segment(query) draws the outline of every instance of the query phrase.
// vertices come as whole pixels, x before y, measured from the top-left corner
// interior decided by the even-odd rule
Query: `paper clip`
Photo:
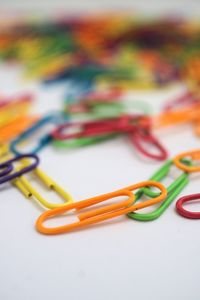
[[[112,89],[107,91],[101,92],[91,92],[84,95],[82,97],[78,103],[66,103],[66,111],[73,114],[77,114],[84,113],[84,115],[87,113],[94,113],[91,109],[93,110],[93,106],[95,105],[102,104],[109,105],[113,104],[117,102],[118,103],[122,95],[122,91],[118,89]]]
[[[31,135],[37,132],[43,127],[49,124],[50,123],[56,123],[58,116],[56,115],[49,115],[40,119],[31,127],[25,131],[18,137],[13,141],[11,142],[10,149],[13,153],[17,155],[21,154],[17,147],[19,143],[26,141],[29,137],[30,139]],[[38,144],[29,152],[34,153],[36,153],[42,150],[52,139],[51,135],[49,134],[45,134],[38,142]]]
[[[0,184],[10,181],[22,175],[31,171],[37,167],[39,163],[39,159],[36,155],[32,154],[28,154],[24,155],[21,155],[4,162],[0,164],[0,169],[3,170],[0,174]],[[11,172],[14,170],[13,163],[22,161],[24,159],[28,159],[26,158],[30,158],[34,160],[34,162],[23,168],[14,172]]]
[[[13,101],[7,101],[7,102],[4,106],[0,108],[0,126],[3,126],[16,119],[20,116],[21,117],[27,114],[28,110],[29,110],[32,103],[32,98],[30,95],[26,95],[21,98],[21,99]]]
[[[56,234],[68,232],[89,225],[101,222],[112,218],[117,217],[142,208],[152,205],[161,201],[167,196],[167,192],[164,186],[158,182],[150,181],[145,181],[124,188],[120,190],[81,201],[74,203],[68,205],[64,207],[54,209],[43,213],[38,219],[36,223],[36,227],[38,231],[44,234]],[[73,209],[77,210],[79,221],[66,225],[58,227],[46,227],[42,224],[48,219],[57,216],[59,216]],[[152,186],[158,188],[161,192],[158,197],[153,198],[144,202],[134,204],[135,195],[131,192],[139,188],[145,187],[146,186]],[[120,196],[127,196],[128,199],[118,203],[102,206],[99,208],[84,212],[79,213],[81,209],[88,208],[94,205],[111,199]]]
[[[115,100],[109,100],[111,101],[105,100],[92,100],[86,99],[77,104],[73,104],[67,107],[66,110],[68,112],[82,117],[95,118],[107,118],[118,117],[125,114],[129,113],[130,114],[133,110],[134,114],[136,113],[140,113],[145,115],[149,115],[151,111],[151,107],[146,102],[140,101],[130,101],[130,102]]]
[[[0,143],[0,159],[6,155],[7,155],[7,154],[9,150],[9,145],[5,143]]]
[[[105,134],[109,134],[118,133],[121,131],[123,133],[125,129],[128,130],[127,126],[132,129],[132,124],[130,125],[129,126],[127,118],[126,116],[122,116],[118,118],[103,119],[101,120],[92,121],[80,122],[76,122],[66,123],[59,126],[51,133],[52,137],[57,140],[64,140],[77,138],[84,137],[92,137],[101,136]],[[66,129],[68,129],[74,127],[74,128],[79,129],[79,131],[75,133],[65,133]]]
[[[111,89],[104,91],[94,91],[89,93],[84,96],[84,101],[100,102],[103,101],[104,103],[107,102],[119,101],[121,98],[123,94],[122,90],[115,88],[117,89]]]
[[[9,142],[14,139],[21,134],[28,128],[34,124],[38,119],[38,117],[36,116],[24,116],[18,118],[6,125],[1,128],[0,129],[0,143],[5,143]]]
[[[167,156],[168,158],[168,153],[166,150],[154,135],[152,135],[151,131],[148,129],[138,127],[138,129],[129,134],[129,137],[131,141],[138,150],[145,156],[149,158],[162,161],[162,160],[166,160]],[[149,147],[150,147],[154,148],[157,152],[158,153],[154,153],[150,152]],[[144,145],[146,144],[147,146],[145,147]]]
[[[186,91],[185,93],[175,99],[172,100],[167,102],[167,103],[164,107],[164,111],[172,111],[180,107],[189,106],[194,105],[192,104],[197,104],[199,101],[191,91]]]
[[[150,119],[146,116],[134,115],[136,116],[123,115],[119,117],[94,121],[82,122],[78,122],[63,124],[59,126],[52,132],[52,136],[56,142],[53,144],[61,146],[68,146],[68,143],[57,142],[60,141],[73,139],[98,137],[103,136],[106,138],[113,137],[119,134],[127,134],[131,141],[140,152],[144,155],[150,158],[158,160],[166,160],[168,153],[155,137],[151,134],[150,129]],[[70,127],[74,127],[80,129],[77,133],[64,133],[65,130]],[[154,154],[149,151],[149,146],[152,146],[159,152]],[[144,143],[148,145],[145,149]]]
[[[60,147],[77,146],[86,145],[106,140],[117,136],[120,134],[126,133],[135,129],[139,126],[145,126],[143,127],[149,126],[149,118],[144,116],[131,116],[121,115],[123,116],[113,118],[103,119],[98,120],[94,121],[66,123],[59,126],[52,132],[53,144]],[[75,128],[77,132],[73,133],[65,133],[65,130],[71,128],[69,127]]]
[[[4,170],[0,172],[0,177],[4,177],[13,171],[13,165],[11,164],[5,164],[2,168]],[[1,165],[0,168],[1,169]]]
[[[188,174],[184,172],[178,177],[174,181],[174,182],[167,187],[167,196],[165,200],[163,201],[161,205],[152,212],[148,213],[140,213],[142,214],[132,212],[128,214],[128,218],[129,217],[136,220],[143,221],[151,221],[156,219],[162,215],[172,202],[183,189],[189,182],[189,176]],[[169,173],[170,169],[173,164],[173,160],[169,160],[149,179],[155,181],[160,181],[166,177]],[[159,193],[152,190],[146,187],[137,192],[136,195],[136,201],[138,201],[143,194],[151,197],[155,197],[159,195]],[[189,164],[189,162],[185,160],[184,164]]]
[[[43,196],[41,196],[39,192],[34,188],[26,178],[25,176],[21,176],[15,179],[12,183],[24,194],[26,198],[35,198],[42,206],[46,208],[51,209],[65,205],[68,203],[72,202],[73,200],[70,194],[68,193],[54,181],[39,168],[35,168],[31,173],[32,173],[43,183],[46,187],[55,192],[65,200],[65,202],[63,203],[52,203],[45,200]]]
[[[176,204],[176,209],[178,213],[182,216],[186,218],[193,219],[200,219],[200,212],[193,212],[186,210],[183,206],[184,203],[189,202],[195,200],[200,200],[200,193],[196,193],[198,194],[195,194],[184,196],[179,199]]]
[[[194,172],[200,172],[200,166],[195,166],[193,163],[192,166],[190,166],[185,165],[182,161],[182,159],[190,157],[188,158],[190,158],[194,160],[199,160],[200,158],[200,150],[198,149],[196,150],[184,152],[176,156],[173,160],[173,161],[176,166],[184,171],[189,173]]]
[[[196,121],[200,119],[199,114],[200,116],[200,103],[196,103],[198,104],[194,104],[189,107],[180,109],[181,110],[169,111],[162,113],[156,117],[154,119],[154,128],[158,128],[166,126],[170,126],[178,124],[195,122]]]
[[[161,127],[177,125],[187,123],[191,124],[190,123],[194,126],[194,130],[195,134],[199,136],[200,134],[200,102],[198,101],[197,100],[197,104],[194,104],[189,107],[180,109],[180,110],[169,111],[162,113],[158,116],[154,118],[153,125],[154,128],[157,129]]]
[[[75,79],[77,80],[73,80],[70,85],[68,90],[69,90],[65,95],[64,97],[65,101],[67,104],[80,102],[85,95],[86,95],[93,90],[93,81],[91,80],[81,80]]]
[[[52,143],[55,146],[59,148],[68,148],[81,147],[90,145],[98,143],[109,140],[109,139],[114,138],[118,136],[117,134],[107,134],[109,135],[105,135],[93,137],[82,137],[73,139],[65,140],[66,141],[60,140],[53,140]]]

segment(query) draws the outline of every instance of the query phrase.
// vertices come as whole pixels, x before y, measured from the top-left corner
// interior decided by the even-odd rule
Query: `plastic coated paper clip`
[[[58,234],[68,232],[89,225],[97,223],[116,217],[123,215],[128,213],[154,204],[164,200],[167,195],[167,191],[161,183],[152,181],[145,181],[124,188],[120,190],[81,201],[48,211],[44,212],[38,219],[36,223],[36,227],[38,231],[44,234]],[[61,215],[73,209],[75,209],[78,214],[79,221],[67,225],[56,227],[45,227],[43,223],[50,218]],[[134,204],[135,196],[132,191],[146,186],[152,186],[160,189],[161,193],[156,197],[141,203]],[[129,198],[118,203],[117,203],[99,207],[99,208],[83,212],[79,214],[80,210],[85,208],[89,208],[94,205],[111,199],[120,196],[125,196]]]
[[[69,203],[73,201],[73,200],[70,194],[68,193],[62,188],[54,181],[39,168],[35,168],[32,173],[47,187],[51,190],[52,190],[58,193],[58,195],[62,197],[65,201],[64,203],[53,203],[49,202],[42,196],[40,194],[31,184],[28,179],[27,180],[25,176],[21,176],[17,178],[13,181],[13,184],[28,198],[35,198],[42,206],[47,208],[50,209],[66,205],[66,202]]]
[[[31,171],[37,167],[39,163],[39,159],[36,155],[32,154],[25,154],[27,155],[22,155],[15,157],[0,164],[0,170],[4,170],[0,173],[0,184],[13,180],[18,177],[22,175]],[[28,158],[30,158],[34,160],[34,162],[27,165],[20,169],[21,170],[15,170],[14,172],[14,168],[13,164],[16,162],[19,162]]]
[[[195,194],[184,196],[179,199],[176,204],[176,209],[178,213],[182,216],[186,218],[193,219],[200,219],[200,212],[193,212],[186,210],[183,206],[184,203],[196,200],[200,200],[200,193],[196,193],[198,194]]]
[[[172,202],[183,189],[189,182],[189,174],[185,172],[184,172],[176,178],[167,188],[167,196],[165,200],[161,203],[161,205],[152,212],[148,213],[141,213],[141,214],[133,212],[129,213],[128,216],[129,217],[136,220],[143,221],[151,221],[157,219],[167,209]],[[173,161],[169,160],[149,179],[151,180],[158,181],[162,180],[169,174],[170,170],[173,165]],[[151,197],[155,197],[159,195],[159,193],[152,190],[152,189],[145,187],[137,192],[136,195],[136,201],[138,201],[143,194],[144,194]],[[190,163],[186,161],[183,163],[188,164]]]

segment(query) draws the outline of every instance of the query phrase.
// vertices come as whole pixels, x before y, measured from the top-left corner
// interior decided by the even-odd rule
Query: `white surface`
[[[199,300],[199,279],[200,271],[199,251],[200,247],[199,226],[199,221],[188,220],[180,217],[175,213],[174,202],[159,219],[148,223],[130,220],[125,216],[97,226],[68,234],[53,236],[46,236],[38,234],[34,228],[35,221],[42,211],[32,200],[28,200],[15,188],[8,185],[1,190],[0,212],[1,243],[0,254],[0,275],[1,279],[0,294],[0,300],[44,300],[66,299],[73,300],[83,299],[92,300],[130,300],[135,299],[174,300],[178,299],[187,300]],[[58,151],[50,146],[40,154],[42,168],[73,195],[76,201],[117,189],[121,187],[147,179],[162,164],[149,162],[138,158],[133,148],[121,138],[100,144],[71,151]],[[45,112],[60,106],[64,87],[52,87],[46,90],[36,83],[21,84],[18,71],[2,66],[0,70],[0,92],[10,95],[18,91],[34,91],[37,98],[37,111]],[[183,151],[199,147],[199,140],[195,138],[190,127],[181,127],[180,129],[157,132],[158,136],[168,149],[172,156]],[[134,93],[135,99],[144,99],[151,102],[155,109],[170,96],[180,93],[181,86],[173,89],[157,92]],[[199,178],[198,175],[185,189],[181,195],[199,192]],[[48,194],[49,199],[54,199],[54,195]]]

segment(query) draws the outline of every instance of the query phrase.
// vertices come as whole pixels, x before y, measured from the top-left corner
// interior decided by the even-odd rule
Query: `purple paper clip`
[[[11,172],[13,171],[13,165],[6,162],[3,167],[0,167],[0,169],[3,169],[2,173],[1,171],[0,173],[0,177],[4,177],[5,176]]]
[[[37,167],[39,163],[39,158],[34,154],[23,154],[25,155],[20,155],[1,164],[0,165],[0,170],[3,169],[3,170],[0,174],[0,184],[2,184],[9,181],[14,179],[22,175],[31,171]],[[23,159],[26,159],[29,158],[36,160],[33,163],[28,166],[23,168],[22,170],[11,173],[13,170],[14,169],[12,164],[15,162],[16,162]]]

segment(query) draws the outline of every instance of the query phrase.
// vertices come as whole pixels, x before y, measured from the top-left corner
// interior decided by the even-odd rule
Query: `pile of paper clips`
[[[63,105],[59,111],[41,116],[31,114],[34,98],[31,94],[21,95],[8,99],[0,96],[0,185],[9,182],[23,193],[25,197],[35,199],[46,211],[36,220],[36,227],[39,232],[46,234],[59,234],[126,214],[131,219],[143,221],[154,220],[160,216],[190,181],[190,173],[200,172],[200,167],[197,162],[200,158],[200,148],[179,154],[175,158],[167,160],[168,152],[155,135],[157,129],[189,123],[196,135],[200,137],[200,97],[198,91],[200,84],[200,24],[179,19],[143,20],[127,15],[105,15],[99,16],[57,18],[50,20],[16,20],[6,23],[0,30],[0,57],[4,62],[24,65],[24,78],[40,80],[42,84],[62,83],[66,85],[66,92],[63,98]],[[72,148],[84,146],[105,141],[123,135],[127,144],[131,144],[140,155],[153,160],[164,161],[163,165],[147,181],[136,183],[113,192],[77,202],[73,202],[73,197],[39,168],[40,161],[37,153],[50,144],[55,147]],[[145,89],[150,88],[160,88],[178,81],[185,84],[186,90],[181,96],[169,102],[158,115],[152,115],[150,106],[141,101],[126,101],[126,92],[135,88]],[[64,201],[62,204],[48,202],[30,183],[29,176],[39,179],[48,188],[58,193]],[[79,220],[74,223],[56,227],[45,227],[44,222],[53,217],[58,217],[73,209]],[[191,200],[200,199],[200,193],[180,198],[176,204],[177,213],[187,218],[200,218],[200,212],[191,212],[182,207],[184,203]],[[173,166],[182,172],[167,188],[161,182],[169,173]],[[41,135],[35,147],[28,151],[24,150],[36,133]],[[136,213],[140,209],[160,203],[152,213]],[[103,202],[119,197],[124,197],[123,201],[103,205]],[[43,135],[43,128],[52,124],[54,129]],[[102,204],[94,208],[98,203]]]

